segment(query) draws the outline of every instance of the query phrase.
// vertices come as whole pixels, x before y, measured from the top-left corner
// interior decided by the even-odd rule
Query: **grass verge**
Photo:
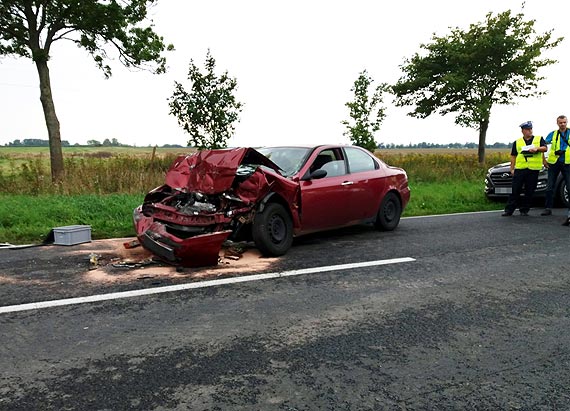
[[[4,242],[15,244],[41,243],[53,227],[72,225],[90,225],[92,229],[92,239],[112,238],[134,236],[135,234],[131,216],[133,209],[142,202],[144,196],[131,194],[85,195],[64,196],[47,194],[35,196],[21,195],[0,195],[0,243]]]
[[[51,229],[55,227],[71,225],[91,225],[93,239],[129,237],[135,235],[131,216],[133,209],[141,203],[144,196],[135,194],[75,195],[42,194],[37,196],[27,195],[0,195],[0,243],[22,244],[42,242]],[[503,205],[486,199],[482,193],[481,183],[467,182],[453,183],[423,183],[411,184],[412,193],[410,201],[403,216],[412,216],[501,209]]]
[[[415,216],[453,213],[477,211],[498,210],[504,208],[504,203],[491,201],[486,198],[483,192],[483,188],[481,182],[466,182],[442,183],[424,183],[410,184],[411,190],[411,198],[407,207],[404,212],[403,216]]]
[[[188,149],[158,150],[151,148],[129,148],[103,149],[69,148],[65,150],[65,172],[61,182],[55,185],[51,182],[48,147],[42,148],[0,148],[0,230],[0,241],[15,244],[37,243],[42,241],[52,228],[61,226],[86,224],[91,226],[93,239],[133,236],[132,210],[143,201],[145,192],[164,183],[164,176],[176,156]],[[441,150],[434,152],[423,150],[404,151],[398,150],[380,150],[375,154],[388,164],[404,168],[408,175],[412,192],[410,202],[404,212],[404,216],[413,216],[502,209],[504,204],[487,201],[483,193],[483,182],[486,171],[491,165],[504,161],[509,154],[504,150],[488,153],[485,165],[479,165],[476,151]]]

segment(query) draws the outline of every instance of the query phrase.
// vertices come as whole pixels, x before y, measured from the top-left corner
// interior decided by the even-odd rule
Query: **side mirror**
[[[327,175],[327,171],[322,169],[318,169],[316,170],[310,174],[310,179],[319,179],[323,178]]]
[[[308,169],[305,174],[299,180],[306,181],[314,179],[320,179],[326,176],[327,175],[327,171],[322,169],[318,169],[310,173]]]

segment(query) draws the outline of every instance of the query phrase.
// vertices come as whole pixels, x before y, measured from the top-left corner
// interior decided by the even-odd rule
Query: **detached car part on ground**
[[[504,200],[508,198],[512,190],[512,176],[510,173],[510,162],[505,162],[496,165],[488,169],[485,181],[485,194],[489,199]],[[555,202],[565,207],[569,207],[569,199],[561,172],[558,176],[554,186],[554,198]],[[539,173],[537,187],[534,193],[534,197],[544,197],[546,193],[548,174],[548,170],[544,167]]]
[[[411,197],[405,170],[389,166],[359,147],[325,145],[315,147],[268,147],[259,149],[245,148],[200,151],[191,155],[178,157],[167,172],[164,185],[154,189],[146,195],[142,205],[136,208],[133,215],[137,237],[143,246],[165,261],[188,267],[216,265],[222,244],[228,239],[235,241],[253,241],[264,256],[284,255],[291,246],[295,236],[363,223],[373,223],[380,230],[393,230],[398,226],[402,212]]]

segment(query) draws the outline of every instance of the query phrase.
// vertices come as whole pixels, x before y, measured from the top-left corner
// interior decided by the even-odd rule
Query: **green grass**
[[[96,155],[96,153],[106,152],[115,155],[151,155],[155,147],[132,147],[128,146],[122,147],[111,147],[77,146],[62,147],[63,155],[81,155],[85,154],[92,155]],[[7,156],[23,156],[27,157],[34,156],[44,156],[49,158],[49,147],[26,147],[0,146],[0,158]],[[183,148],[156,148],[156,153],[177,153],[193,151],[191,148],[181,147]]]
[[[20,195],[0,195],[0,243],[5,242],[16,244],[37,243],[42,241],[53,227],[72,225],[90,225],[92,229],[92,239],[99,239],[135,236],[132,220],[132,210],[144,200],[142,195],[123,194],[62,196],[49,194],[36,196]]]
[[[35,196],[27,195],[9,195],[1,194],[0,199],[0,243],[5,242],[16,244],[38,243],[42,241],[52,228],[70,225],[91,225],[93,239],[128,237],[135,235],[132,219],[132,210],[142,202],[144,195],[130,194],[86,195],[67,195],[43,194]],[[503,208],[504,204],[488,201],[483,194],[481,182],[458,182],[454,184],[444,183],[411,183],[411,199],[402,216],[413,216],[499,209]]]
[[[123,147],[74,147],[64,148],[65,171],[62,182],[56,185],[51,182],[48,148],[20,148],[0,147],[0,243],[24,244],[41,242],[53,227],[72,225],[91,225],[93,239],[133,236],[132,210],[141,203],[147,191],[164,183],[164,176],[176,155],[187,152],[189,149],[163,149]],[[478,165],[476,150],[456,152],[448,150],[433,152],[423,151],[387,150],[375,154],[387,163],[404,168],[408,174],[411,190],[411,199],[403,215],[412,216],[501,209],[505,204],[488,201],[483,192],[483,182],[486,171],[491,165],[504,161],[508,153],[501,151],[488,153],[485,165]]]
[[[173,158],[180,154],[186,154],[196,150],[189,148],[165,148],[143,147],[97,147],[74,146],[62,148],[64,160],[67,164],[76,164],[85,163],[90,165],[107,160],[111,163],[122,161],[138,162],[143,161],[158,164],[165,162],[169,165]],[[31,166],[45,170],[43,174],[49,175],[50,152],[48,147],[0,147],[0,173],[7,175],[18,175],[23,168]]]
[[[491,201],[486,198],[483,193],[483,182],[458,181],[453,183],[424,183],[410,184],[411,190],[411,198],[407,207],[404,212],[403,216],[413,216],[454,213],[475,211],[498,210],[504,208],[504,203]]]

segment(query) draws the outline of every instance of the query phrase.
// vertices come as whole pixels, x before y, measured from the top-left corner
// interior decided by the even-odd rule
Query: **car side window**
[[[310,168],[311,172],[312,172],[319,169],[323,167],[323,165],[331,161],[333,161],[333,154],[331,150],[324,150],[318,154]]]
[[[358,149],[350,147],[346,147],[345,149],[349,165],[349,169],[351,173],[375,170],[377,167],[376,163],[370,154]]]
[[[320,168],[324,170],[328,172],[327,173],[326,177],[333,177],[342,175],[346,174],[346,170],[345,163],[343,160],[335,160],[326,163]]]
[[[327,170],[327,175],[324,177],[331,177],[346,174],[346,167],[344,161],[342,157],[342,153],[337,149],[327,149],[322,151],[318,154],[310,168],[311,173],[319,169]]]

